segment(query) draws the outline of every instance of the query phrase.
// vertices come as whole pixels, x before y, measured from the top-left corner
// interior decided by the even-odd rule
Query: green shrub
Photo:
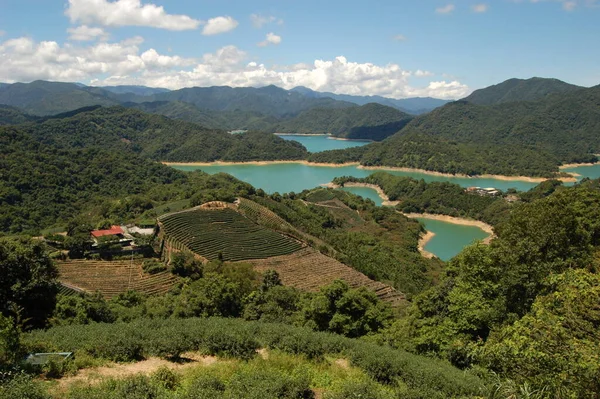
[[[46,393],[41,384],[24,375],[21,375],[7,382],[0,384],[0,399],[50,399],[50,395]]]
[[[233,376],[229,384],[228,389],[229,397],[234,398],[261,399],[270,398],[293,399],[310,399],[314,398],[314,393],[310,388],[310,380],[304,376],[288,375],[276,370],[253,370],[245,370]]]
[[[179,376],[172,370],[167,367],[163,366],[156,370],[150,377],[153,384],[159,386],[168,390],[174,390],[178,386],[179,382]]]
[[[226,387],[224,383],[215,376],[209,375],[200,375],[192,380],[186,391],[181,397],[181,399],[216,399],[223,398]]]
[[[145,259],[142,264],[143,271],[149,274],[156,274],[167,270],[167,269],[166,265],[162,262],[156,259]]]

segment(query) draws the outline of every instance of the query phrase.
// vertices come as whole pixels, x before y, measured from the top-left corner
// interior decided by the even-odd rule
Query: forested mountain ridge
[[[225,86],[185,88],[165,93],[154,94],[143,98],[143,101],[180,101],[192,104],[199,108],[204,109],[222,111],[235,111],[258,112],[267,116],[282,117],[291,117],[311,108],[336,108],[353,107],[357,105],[348,102],[338,101],[328,98],[319,98],[315,99],[306,97],[299,93],[293,92],[271,85],[259,88],[244,87],[234,88]]]
[[[76,109],[87,106],[96,105],[108,106],[120,104],[115,95],[101,89],[82,86],[72,83],[53,82],[43,81],[36,81],[29,83],[16,83],[0,87],[0,104],[10,105],[18,108],[30,114],[42,116],[56,114]]]
[[[402,129],[413,117],[394,108],[375,103],[370,103],[359,107],[336,109],[335,110],[319,108],[315,108],[304,112],[294,118],[282,121],[273,126],[270,130],[281,133],[329,133],[337,137],[352,139],[368,139],[376,141],[380,141]]]
[[[449,173],[517,175],[551,177],[558,173],[558,166],[565,163],[593,162],[600,151],[600,137],[597,133],[600,129],[600,85],[567,93],[550,95],[539,101],[505,103],[487,106],[461,101],[454,102],[412,120],[404,129],[380,143],[375,143],[358,149],[344,150],[312,155],[310,159],[317,162],[360,162],[365,165],[378,166],[408,167]]]
[[[79,112],[74,115],[18,125],[0,127],[0,231],[9,232],[34,231],[52,225],[61,219],[66,220],[92,206],[105,207],[96,212],[108,214],[140,214],[152,206],[150,200],[159,202],[177,198],[183,191],[193,189],[193,178],[153,161],[222,160],[305,159],[307,150],[297,142],[287,141],[268,133],[250,132],[243,135],[232,135],[222,131],[206,129],[196,125],[121,107],[111,107]],[[112,203],[114,199],[128,196],[128,201]],[[224,183],[211,183],[216,187],[224,187]],[[188,191],[188,198],[195,193]]]
[[[123,106],[140,110],[144,112],[162,115],[174,119],[195,123],[208,128],[216,129],[237,130],[235,129],[268,131],[273,130],[272,126],[280,121],[277,117],[267,116],[257,112],[239,111],[223,111],[200,109],[192,104],[180,101],[154,101],[140,103],[130,102],[124,103]]]
[[[37,120],[39,118],[28,114],[24,112],[18,108],[6,105],[0,104],[0,125],[8,125],[19,124]]]
[[[338,100],[354,103],[358,105],[364,105],[370,103],[376,103],[398,109],[403,112],[416,115],[426,113],[451,101],[427,97],[418,97],[399,99],[385,97],[376,95],[372,96],[364,96],[341,94],[337,94],[329,92],[318,92],[302,86],[298,86],[290,90],[299,92],[307,96],[317,98],[327,97]]]
[[[33,123],[17,126],[42,143],[66,149],[73,148],[88,148],[100,146],[104,149],[120,152],[132,152],[157,161],[190,162],[235,161],[280,160],[285,159],[294,160],[307,158],[306,149],[297,142],[287,141],[268,133],[250,132],[243,135],[232,135],[220,130],[208,129],[192,123],[174,120],[161,116],[121,107],[95,109],[63,118],[49,118],[40,123]]]
[[[491,105],[509,102],[528,101],[534,101],[541,100],[551,94],[560,93],[568,93],[584,88],[555,79],[534,77],[529,79],[510,79],[496,85],[477,90],[463,100],[474,104],[483,105]]]

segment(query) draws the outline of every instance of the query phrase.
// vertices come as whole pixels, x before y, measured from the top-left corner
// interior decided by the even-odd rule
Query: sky
[[[600,84],[600,0],[389,0],[369,1],[344,0],[74,0],[0,0],[0,83],[29,82],[37,79],[82,83],[96,86],[133,84],[174,89],[195,86],[265,86],[271,84],[288,89],[298,86],[341,94],[378,95],[395,98],[426,96],[447,99],[462,98],[474,90],[512,78],[549,77],[588,87]]]

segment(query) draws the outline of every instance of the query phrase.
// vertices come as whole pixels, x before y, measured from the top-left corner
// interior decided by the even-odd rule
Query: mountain
[[[298,86],[290,90],[303,94],[308,97],[317,98],[329,98],[354,103],[358,105],[364,105],[370,103],[376,103],[392,107],[409,114],[422,114],[444,105],[451,101],[438,99],[427,97],[420,97],[401,99],[396,99],[379,96],[357,96],[353,95],[337,94],[329,92],[318,92],[302,86]]]
[[[162,115],[171,118],[195,123],[208,128],[218,129],[233,130],[239,129],[246,130],[272,131],[274,125],[280,120],[272,116],[266,116],[258,112],[238,111],[220,111],[201,109],[192,104],[179,101],[155,101],[142,103],[128,102],[122,105],[126,107],[138,109],[144,112]]]
[[[155,88],[143,86],[131,85],[121,85],[117,86],[102,86],[98,88],[117,94],[133,94],[139,96],[147,96],[155,94],[169,92],[169,89],[161,88]]]
[[[0,126],[3,125],[21,124],[22,123],[34,121],[38,119],[37,117],[28,114],[15,107],[0,104]]]
[[[296,116],[303,111],[313,108],[341,108],[353,106],[355,104],[326,98],[310,98],[298,93],[285,90],[272,85],[267,87],[257,88],[246,87],[234,88],[225,86],[219,87],[200,87],[186,88],[165,93],[161,93],[144,97],[144,101],[180,101],[192,104],[202,109],[221,111],[237,111],[256,112],[268,116],[280,118]]]
[[[600,150],[600,86],[567,93],[549,95],[538,101],[524,102],[509,102],[486,106],[463,101],[454,102],[415,119],[399,132],[380,143],[376,143],[356,149],[314,154],[309,159],[318,162],[336,162],[359,161],[365,165],[375,165],[416,168],[448,173],[518,175],[552,177],[558,172],[558,166],[564,163],[593,162]]]
[[[329,133],[337,137],[352,139],[366,139],[380,141],[402,129],[413,117],[394,108],[375,103],[371,103],[358,107],[335,109],[315,108],[304,112],[294,118],[283,121],[274,126],[273,130],[280,133]]]
[[[3,104],[17,107],[30,114],[43,116],[55,114],[76,109],[82,107],[94,105],[112,106],[120,103],[112,93],[98,89],[82,86],[72,83],[53,82],[43,81],[35,81],[30,83],[16,83],[0,87],[0,104]]]
[[[526,101],[535,101],[540,100],[553,93],[567,93],[582,89],[582,87],[566,83],[557,79],[540,78],[536,77],[525,80],[521,79],[510,79],[499,84],[477,90],[463,100],[474,104],[483,105],[489,105],[509,102]]]
[[[194,87],[171,91],[166,90],[132,86],[102,88],[86,86],[80,84],[40,81],[35,81],[30,83],[16,83],[0,87],[0,103],[20,108],[27,113],[44,116],[73,110],[83,107],[93,105],[111,106],[131,102],[139,103],[160,101],[171,102],[175,101],[188,103],[204,110],[246,112],[280,118],[296,116],[303,111],[313,108],[340,108],[356,106],[352,103],[338,101],[328,98],[311,98],[273,86],[254,88],[209,87],[205,88]]]

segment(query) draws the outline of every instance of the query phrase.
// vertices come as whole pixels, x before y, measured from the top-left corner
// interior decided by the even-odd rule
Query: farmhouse
[[[112,225],[110,229],[100,230],[94,230],[90,232],[91,236],[94,241],[95,247],[103,241],[108,240],[116,242],[122,246],[130,246],[134,238],[128,235],[125,235],[125,232],[121,226]]]
[[[495,188],[490,188],[472,187],[468,187],[465,191],[470,193],[474,193],[483,196],[497,196],[501,194],[499,190]]]

